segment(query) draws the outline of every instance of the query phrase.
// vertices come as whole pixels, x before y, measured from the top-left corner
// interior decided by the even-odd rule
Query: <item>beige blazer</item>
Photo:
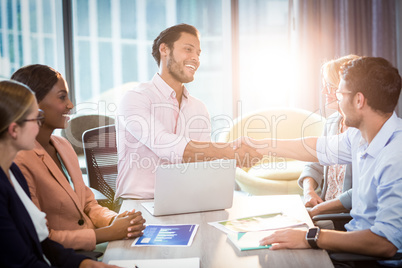
[[[49,237],[53,240],[58,242],[68,248],[87,250],[94,250],[96,245],[95,228],[107,226],[116,213],[98,204],[91,190],[84,184],[77,156],[69,142],[64,138],[51,135],[51,141],[63,161],[75,187],[74,191],[67,179],[50,156],[38,142],[35,142],[35,149],[28,151],[20,151],[16,157],[15,162],[19,167],[24,175],[28,183],[31,195],[33,201],[39,209],[46,213],[50,233]]]

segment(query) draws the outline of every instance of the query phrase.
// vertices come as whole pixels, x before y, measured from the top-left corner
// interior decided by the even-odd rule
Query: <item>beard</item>
[[[360,124],[360,121],[353,118],[347,117],[345,118],[345,122],[344,122],[347,127],[350,127],[359,128]]]
[[[359,128],[361,122],[361,118],[356,111],[353,111],[353,104],[351,99],[346,101],[348,101],[348,102],[343,108],[343,110],[341,107],[341,114],[342,114],[344,118],[344,122],[346,126],[350,127]]]
[[[190,76],[185,74],[184,69],[184,65],[177,62],[174,57],[173,55],[173,51],[171,51],[169,55],[170,57],[167,62],[167,67],[168,71],[174,79],[180,82],[181,83],[188,83],[193,81],[194,80],[194,76],[192,75]]]
[[[352,127],[357,128],[359,129],[361,121],[361,119],[357,114],[353,114],[349,112],[348,115],[343,115],[344,117],[344,122],[347,127]]]

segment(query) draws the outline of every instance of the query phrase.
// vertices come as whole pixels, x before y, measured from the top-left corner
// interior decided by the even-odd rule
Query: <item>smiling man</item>
[[[271,249],[296,248],[320,248],[333,251],[340,251],[384,257],[392,257],[398,250],[402,251],[402,168],[400,162],[402,158],[402,119],[398,118],[394,110],[398,102],[401,90],[401,78],[396,68],[383,58],[369,57],[363,57],[345,64],[342,68],[341,79],[336,95],[345,119],[345,123],[349,128],[344,133],[334,136],[312,137],[296,140],[265,140],[253,141],[261,154],[275,153],[279,156],[314,162],[318,161],[323,165],[345,164],[352,163],[353,171],[352,220],[345,226],[347,232],[328,230],[320,230],[316,227],[309,230],[301,229],[291,229],[279,230],[260,241],[262,245],[272,244]]]
[[[200,65],[199,57],[201,53],[199,32],[195,27],[185,24],[179,24],[162,31],[154,41],[152,53],[159,67],[158,73],[154,75],[152,80],[128,91],[123,97],[117,110],[116,121],[118,156],[118,172],[116,197],[142,199],[154,197],[155,168],[159,164],[204,161],[221,158],[235,158],[234,147],[227,144],[210,143],[211,124],[206,106],[199,100],[190,95],[184,84],[193,81],[196,72]]]

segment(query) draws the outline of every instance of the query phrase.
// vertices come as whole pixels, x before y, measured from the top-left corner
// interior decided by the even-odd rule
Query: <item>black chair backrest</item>
[[[115,121],[113,117],[108,116],[104,115],[98,115],[82,115],[74,117],[70,121],[66,128],[61,130],[61,136],[65,137],[71,144],[77,155],[84,155],[83,148],[82,139],[83,133],[87,130],[103,126],[114,124]]]
[[[87,130],[83,134],[82,139],[86,161],[86,165],[89,183],[89,186],[97,190],[107,197],[107,201],[97,201],[102,205],[114,210],[115,209],[114,200],[116,186],[117,170],[117,164],[118,158],[117,153],[115,124]]]

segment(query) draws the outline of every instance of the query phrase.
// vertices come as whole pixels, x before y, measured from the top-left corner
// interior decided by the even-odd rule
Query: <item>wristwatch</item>
[[[313,249],[317,249],[319,248],[317,244],[318,236],[319,238],[320,228],[318,227],[313,227],[309,229],[306,234],[306,239],[309,244]]]

